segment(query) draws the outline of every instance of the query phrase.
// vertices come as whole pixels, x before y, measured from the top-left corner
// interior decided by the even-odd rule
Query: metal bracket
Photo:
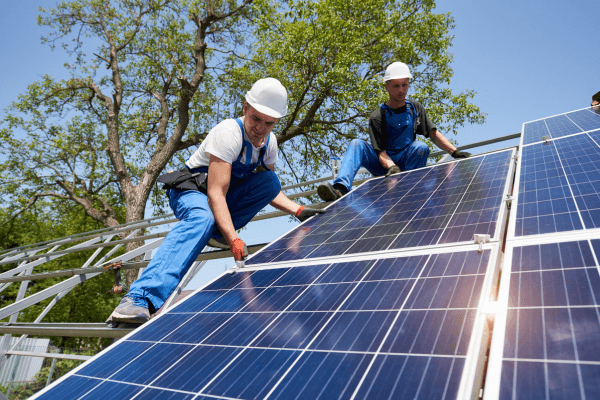
[[[547,136],[543,136],[542,139],[545,145],[546,144],[547,144],[551,142],[551,136],[549,135],[545,135]]]
[[[489,234],[474,234],[474,242],[475,244],[479,244],[479,248],[478,251],[480,254],[483,250],[483,244],[492,242]]]
[[[508,210],[512,209],[511,208],[512,202],[514,199],[515,198],[511,195],[507,194],[505,200],[507,207]]]

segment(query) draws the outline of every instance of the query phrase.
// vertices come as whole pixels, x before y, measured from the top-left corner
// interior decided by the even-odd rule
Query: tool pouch
[[[163,189],[193,190],[196,190],[206,194],[207,187],[206,184],[207,173],[203,172],[192,172],[187,166],[180,170],[167,173],[159,176],[158,181],[164,184]]]

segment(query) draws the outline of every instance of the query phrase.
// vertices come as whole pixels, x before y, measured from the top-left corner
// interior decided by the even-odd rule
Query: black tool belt
[[[184,168],[177,171],[170,172],[159,176],[158,181],[164,184],[163,189],[193,190],[199,191],[205,194],[207,193],[207,184],[206,186],[207,173],[203,172],[194,172],[186,166]]]

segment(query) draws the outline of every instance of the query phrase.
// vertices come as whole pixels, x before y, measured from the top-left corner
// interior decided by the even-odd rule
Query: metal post
[[[10,378],[9,384],[7,390],[6,396],[7,398],[9,397],[12,386],[19,363],[22,357],[18,356],[17,357],[14,364],[14,365]]]
[[[45,386],[48,386],[51,382],[51,381],[55,367],[57,360],[56,358],[53,358],[47,381]],[[60,349],[57,349],[56,353],[60,353]]]

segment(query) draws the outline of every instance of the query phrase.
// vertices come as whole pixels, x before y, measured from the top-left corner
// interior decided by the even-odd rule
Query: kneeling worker
[[[458,151],[447,138],[441,134],[428,118],[425,108],[418,101],[406,99],[412,76],[407,65],[398,61],[388,66],[383,79],[389,100],[373,111],[369,118],[369,129],[371,144],[359,139],[352,140],[343,158],[339,173],[332,186],[328,181],[318,186],[318,196],[325,201],[333,201],[351,191],[353,180],[362,165],[374,176],[387,176],[404,171],[425,167],[430,152],[429,147],[423,142],[415,140],[417,134],[430,138],[433,143],[457,159],[468,158],[470,153]]]
[[[287,198],[281,191],[281,185],[273,169],[278,157],[276,136],[271,132],[279,119],[287,114],[287,91],[277,79],[268,78],[257,81],[246,95],[242,118],[224,120],[211,130],[199,148],[187,161],[184,169],[161,176],[158,180],[165,183],[170,205],[180,222],[169,232],[164,241],[139,279],[135,281],[109,319],[116,322],[143,323],[150,319],[150,314],[161,307],[176,287],[206,245],[230,249],[236,261],[242,261],[249,254],[246,245],[237,235],[236,230],[242,228],[267,204],[293,215],[302,221],[325,210],[305,208]]]

